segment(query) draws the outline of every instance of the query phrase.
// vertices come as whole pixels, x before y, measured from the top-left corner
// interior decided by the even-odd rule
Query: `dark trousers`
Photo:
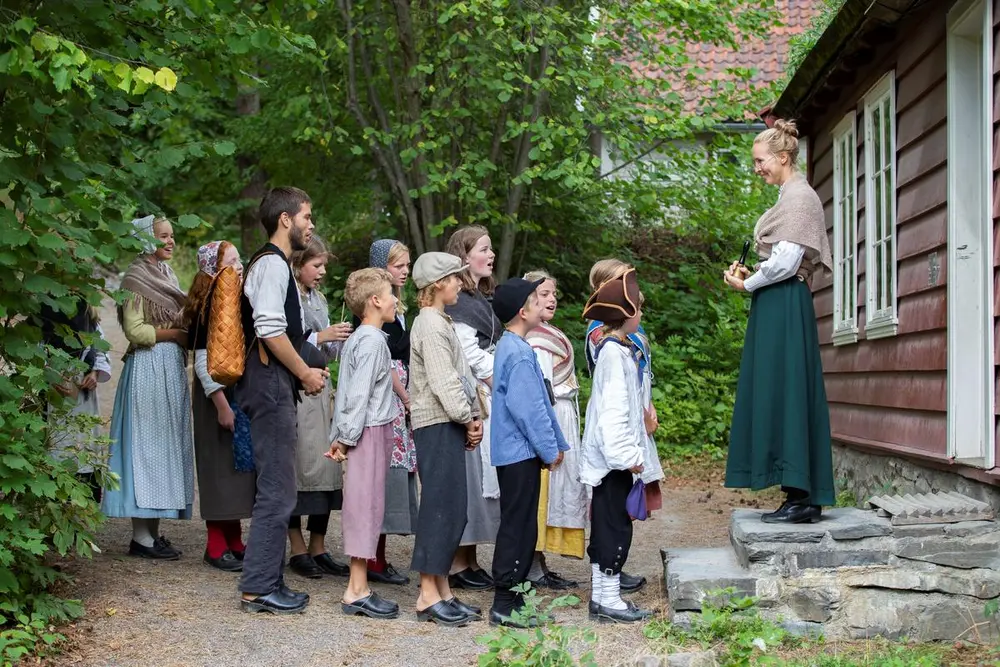
[[[500,489],[500,502],[501,518],[496,540],[492,568],[492,575],[496,583],[493,610],[502,615],[510,615],[517,605],[518,596],[510,589],[526,581],[531,566],[537,539],[538,528],[537,521],[541,479],[542,462],[538,457],[517,463],[496,467]]]
[[[608,574],[617,574],[621,572],[628,557],[633,534],[632,521],[626,508],[626,499],[633,485],[633,474],[626,470],[613,470],[606,475],[599,486],[594,488],[591,509],[591,535],[588,553],[591,563],[598,563],[602,571]]]
[[[284,558],[289,521],[297,500],[296,471],[295,466],[297,415],[293,376],[272,359],[269,366],[264,366],[255,352],[248,357],[244,374],[237,386],[236,397],[240,407],[249,417],[256,475],[256,492],[239,590],[245,593],[269,594],[283,583]]]
[[[330,517],[329,513],[324,515],[308,515],[307,526],[307,530],[312,534],[326,535],[327,534]],[[289,529],[301,529],[302,524],[300,516],[294,515],[289,519]]]
[[[468,519],[466,468],[466,429],[462,424],[448,422],[415,429],[413,433],[417,462],[417,471],[421,485],[421,501],[419,506],[411,566],[410,570],[429,575],[444,576],[448,575]]]

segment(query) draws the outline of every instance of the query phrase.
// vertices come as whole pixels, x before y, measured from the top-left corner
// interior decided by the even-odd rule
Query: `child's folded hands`
[[[329,452],[324,454],[325,457],[336,462],[346,462],[348,446],[340,442],[335,442],[331,444]]]

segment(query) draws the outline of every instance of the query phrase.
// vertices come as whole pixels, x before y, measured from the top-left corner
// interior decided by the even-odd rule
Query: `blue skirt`
[[[120,477],[119,489],[104,492],[101,508],[105,516],[156,519],[191,519],[194,493],[193,436],[191,428],[190,399],[186,376],[183,350],[174,343],[159,343],[152,348],[136,350],[126,357],[115,398],[110,435],[112,440],[109,469]],[[155,505],[151,507],[141,506],[136,498],[150,498],[142,505]]]

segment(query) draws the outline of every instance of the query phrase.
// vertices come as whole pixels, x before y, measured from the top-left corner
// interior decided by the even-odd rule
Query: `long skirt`
[[[569,451],[565,452],[563,462],[552,471],[541,470],[541,488],[538,511],[538,535],[536,550],[583,559],[585,548],[585,529],[588,518],[588,496],[587,487],[579,481],[579,469],[580,429],[578,408],[575,397],[557,398],[554,408],[557,421],[570,447]]]
[[[195,374],[192,390],[194,441],[201,518],[207,521],[219,521],[245,519],[251,518],[256,490],[256,476],[254,472],[240,472],[235,469],[232,432],[218,425],[217,410],[211,398],[206,397],[200,379]]]
[[[386,475],[388,470],[392,446],[392,424],[365,427],[359,442],[349,450],[344,480],[342,526],[345,555],[354,558],[375,559],[384,513]]]
[[[495,542],[500,523],[499,485],[495,468],[490,464],[490,421],[488,416],[492,407],[492,397],[489,388],[481,382],[479,386],[479,397],[486,416],[483,420],[484,438],[478,447],[466,453],[467,459],[466,471],[467,487],[468,522],[461,540],[461,545],[466,546],[491,543]]]
[[[421,485],[421,497],[411,567],[412,571],[433,575],[445,576],[449,574],[452,562],[468,520],[467,509],[466,467],[468,460],[465,449],[466,431],[463,425],[449,422],[415,429],[414,436],[418,463],[417,467]]]
[[[759,489],[779,485],[807,491],[811,505],[831,505],[835,502],[829,413],[825,390],[812,295],[806,283],[793,278],[761,289],[753,294],[739,375],[731,433],[725,487]]]
[[[119,489],[105,492],[101,512],[110,517],[190,519],[194,495],[194,465],[191,409],[184,350],[174,343],[164,342],[147,349],[137,349],[127,356],[117,390],[112,416],[110,470],[120,477]]]
[[[385,509],[381,534],[392,535],[409,535],[414,533],[416,529],[418,514],[417,472],[409,472],[404,468],[389,468],[386,478]]]

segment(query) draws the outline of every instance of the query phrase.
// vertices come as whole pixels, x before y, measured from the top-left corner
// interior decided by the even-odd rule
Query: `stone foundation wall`
[[[874,495],[884,495],[926,493],[941,491],[954,491],[992,505],[996,511],[1000,511],[1000,487],[965,478],[956,473],[930,468],[900,457],[867,453],[835,442],[833,446],[834,462],[834,475],[838,491],[844,489],[852,492],[860,505]]]

